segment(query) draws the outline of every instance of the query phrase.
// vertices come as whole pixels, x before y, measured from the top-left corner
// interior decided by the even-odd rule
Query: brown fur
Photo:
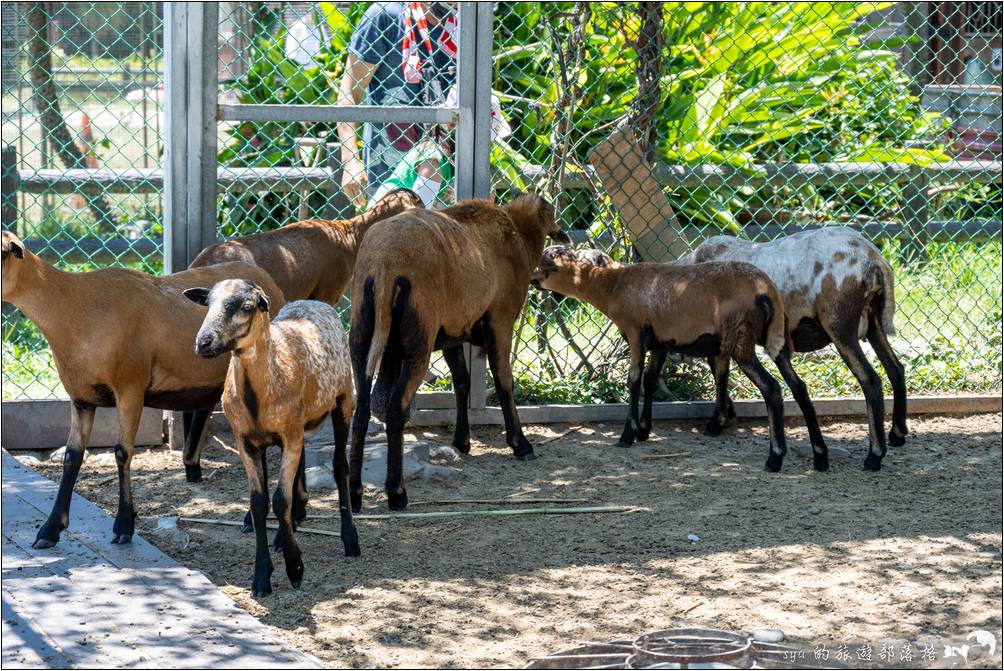
[[[530,273],[539,258],[547,236],[560,234],[551,206],[536,196],[521,195],[502,208],[484,200],[467,201],[440,211],[412,210],[387,220],[369,232],[360,247],[352,288],[353,312],[351,342],[353,365],[359,399],[353,429],[352,486],[357,496],[361,485],[357,477],[365,435],[363,417],[368,423],[370,386],[380,361],[388,356],[396,362],[377,383],[393,390],[397,408],[387,406],[388,436],[392,453],[388,470],[395,468],[404,414],[424,377],[432,350],[439,348],[452,349],[467,341],[486,348],[506,419],[507,441],[519,458],[529,458],[533,450],[522,434],[512,395],[512,375],[509,363],[513,326],[526,297]],[[388,474],[388,496],[405,496],[398,471]],[[458,426],[466,424],[466,409],[458,409]],[[390,426],[400,419],[400,426]]]
[[[75,458],[81,458],[87,443],[95,406],[116,406],[120,425],[120,469],[125,471],[125,483],[121,490],[117,537],[126,542],[132,534],[132,509],[127,470],[143,405],[173,410],[188,410],[210,406],[219,398],[230,357],[209,361],[196,356],[191,345],[207,311],[184,298],[183,289],[236,277],[254,281],[264,288],[278,307],[285,302],[282,292],[262,269],[245,263],[231,263],[158,277],[131,270],[111,268],[82,273],[61,272],[24,248],[23,259],[7,252],[15,245],[24,247],[14,234],[3,231],[3,300],[13,303],[41,330],[52,350],[60,379],[73,404],[72,428],[68,443]],[[47,523],[38,535],[53,544],[67,523],[69,499],[79,466],[79,462],[64,471],[61,494]]]
[[[252,584],[253,596],[261,596],[271,592],[272,565],[265,535],[268,483],[265,474],[265,448],[276,443],[282,450],[278,483],[272,505],[280,526],[276,543],[282,547],[287,573],[293,585],[298,587],[303,577],[302,555],[292,533],[307,497],[297,498],[304,477],[303,456],[304,433],[315,430],[330,413],[335,440],[334,467],[340,499],[343,545],[348,556],[359,556],[358,537],[349,509],[345,446],[354,405],[347,341],[339,316],[332,306],[314,300],[289,302],[270,322],[269,303],[258,286],[240,280],[219,283],[210,290],[199,288],[186,291],[186,296],[210,309],[195,341],[200,356],[218,357],[221,352],[232,351],[222,403],[249,481],[252,525],[256,535],[255,577]]]
[[[651,426],[651,405],[655,384],[668,352],[681,352],[726,361],[734,359],[763,393],[770,415],[771,451],[766,468],[778,471],[786,449],[783,430],[783,412],[779,384],[768,375],[756,358],[754,346],[760,342],[772,357],[777,357],[788,343],[783,301],[776,287],[764,273],[747,263],[702,263],[690,266],[655,263],[618,265],[600,257],[601,264],[596,262],[597,254],[578,254],[566,247],[547,248],[532,279],[540,287],[589,302],[612,320],[628,342],[631,351],[629,413],[619,445],[624,446],[647,439]],[[652,361],[645,375],[645,408],[639,416],[638,403],[646,355],[652,353]]]
[[[190,267],[201,267],[231,261],[242,261],[255,264],[264,269],[272,276],[288,300],[316,299],[333,305],[342,297],[351,278],[359,245],[366,232],[375,224],[407,210],[422,207],[421,200],[412,192],[402,189],[389,193],[364,214],[348,220],[305,220],[292,223],[276,230],[241,237],[209,246],[198,255]]]
[[[762,312],[754,302],[761,294],[769,298],[777,315],[783,315],[783,301],[774,284],[761,272],[747,263],[708,263],[693,267],[656,263],[641,263],[608,268],[579,262],[563,260],[557,265],[542,261],[540,271],[534,275],[542,287],[589,302],[606,314],[631,342],[647,327],[651,328],[657,340],[685,345],[695,342],[703,334],[721,336],[721,356],[750,355],[755,344],[763,344],[773,358],[786,343],[783,317],[765,324]]]

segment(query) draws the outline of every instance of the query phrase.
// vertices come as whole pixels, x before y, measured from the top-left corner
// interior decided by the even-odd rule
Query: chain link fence
[[[162,272],[161,181],[156,177],[161,159],[163,72],[161,3],[9,2],[2,6],[2,108],[3,226],[15,231],[31,250],[63,270],[80,271],[106,266],[128,267],[154,273]],[[64,396],[47,344],[38,329],[18,311],[4,303],[3,320],[3,399]]]
[[[894,266],[897,281],[896,350],[904,361],[910,393],[1001,392],[1001,7],[994,2],[821,3],[496,3],[492,55],[494,103],[491,158],[494,196],[505,201],[515,190],[536,190],[550,197],[577,244],[603,249],[619,260],[671,261],[709,236],[726,233],[763,241],[816,226],[847,225],[865,232]],[[160,3],[4,3],[3,146],[17,153],[16,225],[28,247],[75,271],[111,264],[161,271],[161,196],[162,12]],[[219,105],[452,105],[460,30],[456,3],[401,3],[219,2]],[[412,188],[435,207],[454,203],[458,170],[452,123],[353,124],[264,121],[220,121],[218,227],[221,238],[245,235],[307,218],[348,218],[393,187]],[[514,371],[520,404],[624,401],[627,357],[621,336],[598,311],[585,304],[532,290],[515,332]],[[60,393],[43,339],[27,321],[5,308],[3,397],[37,398]],[[795,358],[814,396],[858,396],[857,383],[831,347]],[[712,382],[703,363],[681,362],[664,373],[659,400],[711,398]],[[436,360],[428,385],[448,390],[448,369]],[[744,378],[733,378],[739,395],[757,395]]]
[[[892,3],[818,3],[499,3],[496,13],[495,84],[514,133],[494,146],[492,156],[499,193],[515,188],[544,191],[554,199],[564,224],[581,245],[600,248],[621,261],[672,261],[710,236],[726,233],[762,242],[819,225],[851,226],[865,233],[893,265],[897,283],[896,350],[905,365],[910,393],[1001,392],[1001,5],[988,2]],[[520,403],[624,401],[628,349],[613,327],[591,306],[533,291],[517,328],[514,359]],[[814,396],[860,395],[856,380],[831,347],[796,357],[796,365]],[[713,383],[702,361],[668,367],[659,386],[658,401],[713,397]],[[748,381],[734,371],[732,383],[744,396],[758,396]]]

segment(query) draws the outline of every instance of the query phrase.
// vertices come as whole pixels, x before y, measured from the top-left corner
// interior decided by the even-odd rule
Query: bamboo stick
[[[593,507],[569,508],[540,508],[497,510],[441,511],[421,513],[363,514],[353,516],[356,520],[376,520],[406,518],[431,518],[469,516],[506,516],[539,514],[544,515],[614,513],[629,513],[646,511],[647,509],[635,506],[597,506]]]
[[[573,432],[576,432],[583,427],[576,425],[569,428],[553,436],[547,437],[536,441],[536,445],[541,445],[549,443],[555,441],[568,435]]]
[[[508,505],[524,503],[587,503],[590,499],[580,498],[571,499],[567,498],[523,498],[519,499],[507,498],[501,499],[475,499],[471,500],[457,499],[418,501],[410,503],[411,506],[434,505],[495,504]]]
[[[178,522],[215,525],[243,527],[243,522],[209,518],[201,518],[179,517]],[[329,536],[340,537],[340,533],[326,530],[303,527],[298,527],[295,532]],[[278,523],[266,522],[267,529],[277,530],[279,527]]]
[[[643,455],[639,455],[639,459],[645,460],[664,459],[686,457],[692,456],[692,452],[681,452],[677,453],[655,454]]]

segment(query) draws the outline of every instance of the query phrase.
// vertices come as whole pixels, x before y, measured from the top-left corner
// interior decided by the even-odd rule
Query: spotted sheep
[[[360,509],[362,493],[361,472],[363,448],[373,403],[384,398],[388,451],[388,468],[385,486],[389,508],[397,510],[407,506],[407,495],[402,478],[403,430],[411,400],[424,378],[432,352],[441,349],[452,374],[457,411],[453,444],[462,454],[471,450],[467,411],[470,377],[463,355],[463,344],[471,343],[485,350],[504,417],[507,443],[519,461],[534,458],[533,448],[522,431],[515,405],[510,357],[514,324],[526,298],[530,273],[542,252],[547,236],[563,236],[551,205],[536,195],[522,194],[503,207],[484,200],[469,200],[442,210],[412,210],[386,220],[371,229],[360,246],[351,294],[353,307],[350,347],[358,401],[352,429],[351,482],[353,510]]]
[[[347,220],[328,220],[314,219],[295,222],[274,230],[231,239],[211,245],[202,250],[192,262],[190,269],[229,262],[240,261],[257,265],[269,273],[289,301],[307,299],[319,300],[334,305],[344,294],[352,274],[357,250],[364,235],[374,224],[404,211],[423,206],[420,198],[409,189],[397,189],[388,193],[364,213]],[[186,440],[185,459],[187,480],[192,483],[201,480],[201,449],[211,408],[185,413],[184,421]],[[246,530],[250,530],[250,520],[246,520]]]
[[[207,312],[184,298],[182,291],[194,284],[212,283],[229,278],[244,278],[258,283],[270,292],[276,305],[285,303],[282,292],[263,269],[244,263],[229,263],[162,276],[153,276],[129,269],[109,268],[80,273],[62,272],[29,251],[15,234],[5,230],[2,234],[2,299],[15,305],[41,330],[52,350],[61,382],[71,402],[71,422],[58,493],[49,517],[39,529],[34,547],[53,547],[69,524],[69,504],[89,440],[96,407],[116,407],[120,435],[115,449],[119,486],[118,508],[113,527],[113,543],[128,543],[132,539],[136,514],[131,487],[131,463],[143,406],[176,411],[212,407],[220,399],[229,356],[213,361],[197,358],[190,346]]]
[[[727,236],[709,238],[679,262],[684,264],[714,261],[745,261],[757,266],[771,278],[782,293],[794,351],[807,352],[818,350],[832,343],[861,386],[865,396],[871,444],[863,468],[877,472],[887,451],[881,380],[866,358],[860,344],[865,339],[871,344],[890,380],[894,395],[892,423],[887,442],[894,446],[904,445],[906,433],[906,390],[904,368],[889,343],[888,337],[896,332],[893,320],[895,309],[893,270],[876,247],[855,230],[844,227],[825,227],[798,233],[770,242],[756,243]],[[708,427],[719,432],[719,427],[735,415],[728,397],[727,363],[724,371],[713,366],[719,408]],[[826,449],[808,393],[803,385],[791,389],[805,417],[814,451]]]
[[[669,353],[708,357],[720,361],[734,360],[762,393],[769,415],[770,448],[765,469],[779,471],[786,451],[781,387],[758,360],[754,347],[759,344],[776,361],[787,344],[783,298],[768,276],[748,263],[711,263],[689,266],[656,263],[618,264],[602,252],[557,246],[545,249],[531,281],[535,286],[586,301],[611,318],[627,341],[630,349],[628,416],[618,446],[625,447],[648,439],[652,424],[652,401],[661,370]],[[644,382],[644,407],[639,415],[638,401]],[[817,469],[826,469],[824,455],[815,461]],[[645,359],[649,353],[652,359],[645,368]]]
[[[235,443],[248,477],[252,521],[256,544],[256,554],[252,593],[256,598],[271,593],[272,563],[265,533],[268,510],[265,448],[277,444],[282,451],[278,484],[271,504],[280,527],[274,544],[282,549],[287,574],[294,588],[300,586],[304,573],[301,552],[292,535],[298,522],[296,489],[303,476],[302,466],[304,433],[316,430],[330,415],[335,439],[333,466],[339,497],[341,536],[346,556],[360,556],[358,537],[348,503],[348,470],[346,446],[354,406],[347,338],[335,308],[323,302],[308,300],[293,301],[282,308],[273,320],[269,319],[270,299],[266,291],[252,282],[238,280],[219,282],[211,288],[190,288],[184,295],[209,309],[194,341],[197,355],[211,359],[232,351],[222,398],[223,409],[233,430]]]

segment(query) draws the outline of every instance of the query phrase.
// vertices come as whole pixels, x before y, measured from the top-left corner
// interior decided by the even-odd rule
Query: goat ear
[[[183,292],[188,299],[198,304],[205,306],[207,305],[208,299],[209,289],[205,288],[190,288]]]
[[[19,241],[11,240],[10,243],[10,247],[9,251],[17,258],[22,259],[24,258],[24,249],[22,245]]]
[[[268,296],[261,292],[258,297],[257,304],[260,311],[266,312],[269,310],[270,302]]]

